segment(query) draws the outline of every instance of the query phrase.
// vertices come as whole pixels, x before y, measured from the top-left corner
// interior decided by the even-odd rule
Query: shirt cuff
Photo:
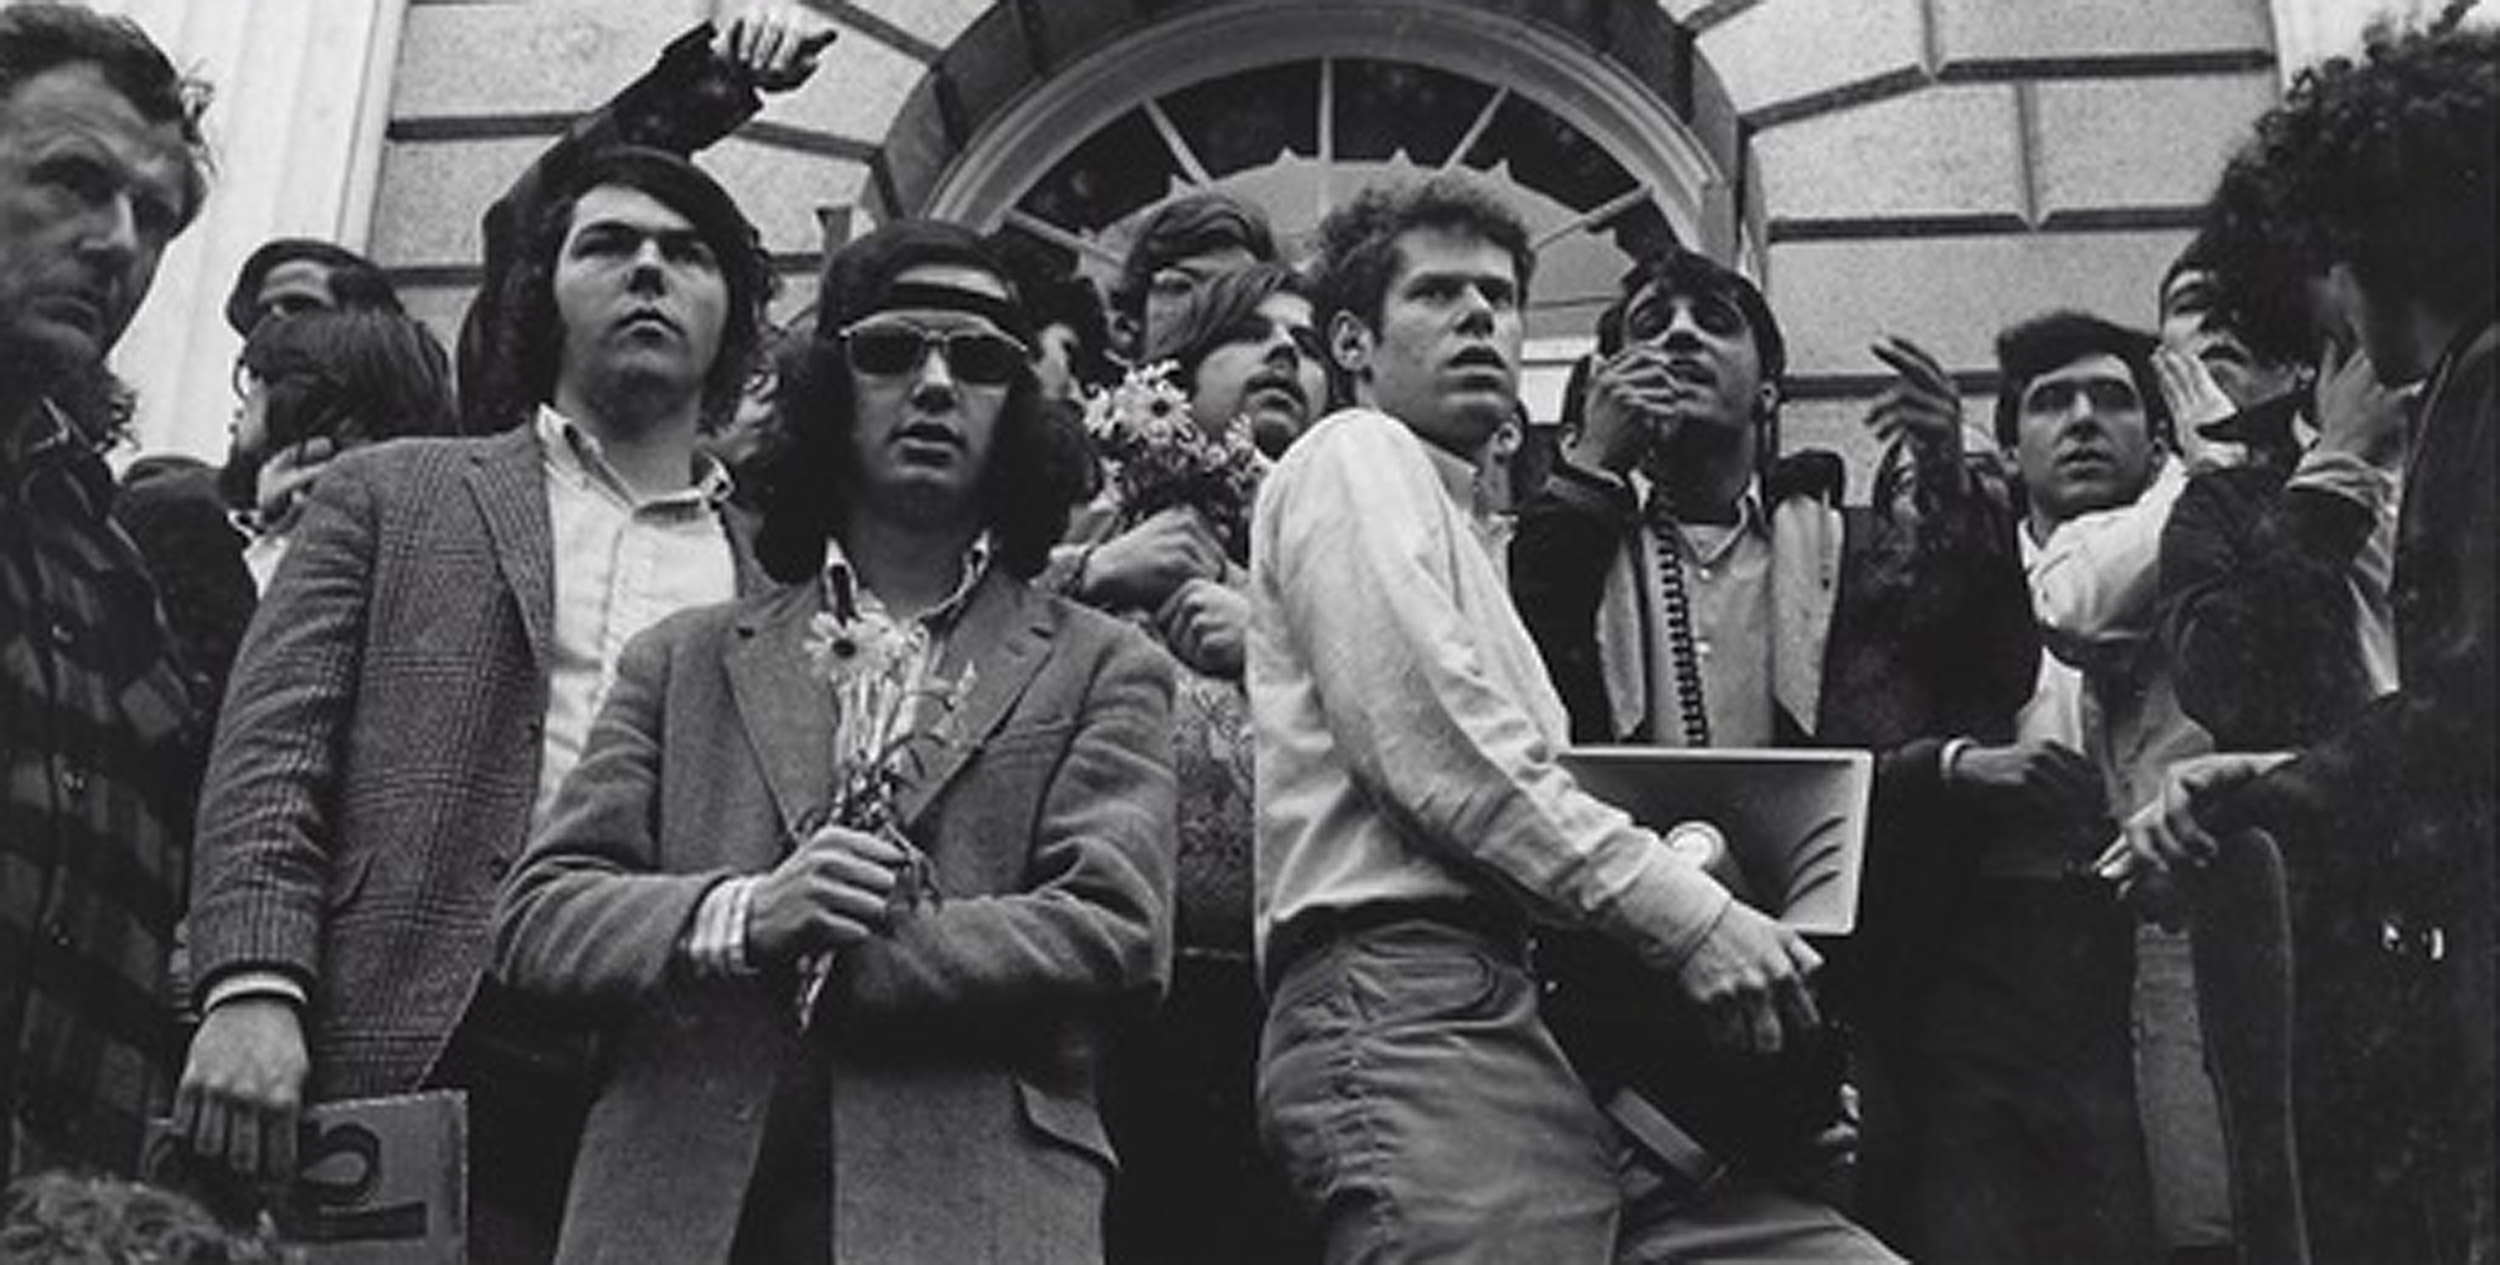
[[[2285,487],[2317,490],[2335,495],[2361,506],[2375,518],[2384,514],[2395,493],[2395,481],[2390,473],[2350,453],[2325,451],[2313,448],[2301,458]]]
[[[682,947],[683,955],[698,977],[719,979],[752,977],[758,973],[747,954],[747,933],[755,891],[763,879],[752,875],[720,882],[704,895]]]
[[[203,1014],[234,1000],[277,998],[288,1002],[300,1011],[308,1004],[308,994],[302,985],[294,979],[280,972],[264,970],[244,970],[227,975],[216,982],[208,991],[203,1008]]]

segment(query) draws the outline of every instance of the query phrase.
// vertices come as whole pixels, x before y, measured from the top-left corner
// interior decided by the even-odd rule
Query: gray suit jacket
[[[934,860],[945,901],[843,956],[808,1056],[829,1060],[835,1256],[842,1261],[1099,1261],[1101,1207],[1113,1161],[1094,1106],[1095,1072],[1109,1019],[1163,981],[1170,958],[1175,790],[1170,763],[1170,663],[1137,631],[992,572],[980,585],[947,647],[946,674],[978,666],[951,745],[903,796],[905,830]],[[669,619],[631,644],[584,758],[505,893],[496,929],[497,967],[518,990],[603,1007],[612,1018],[609,1073],[584,1132],[559,1257],[563,1262],[725,1261],[754,1169],[778,1069],[797,1040],[788,973],[741,981],[690,979],[677,953],[703,894],[730,875],[768,870],[785,855],[792,826],[822,806],[831,784],[833,702],[800,648],[819,590],[804,585]]]
[[[483,439],[400,441],[346,454],[326,474],[239,652],[210,765],[199,823],[190,924],[196,996],[234,970],[270,969],[291,975],[310,990],[306,1029],[314,1100],[410,1091],[422,1082],[473,996],[488,958],[487,934],[496,890],[528,839],[547,706],[554,567],[541,449],[532,428]]]

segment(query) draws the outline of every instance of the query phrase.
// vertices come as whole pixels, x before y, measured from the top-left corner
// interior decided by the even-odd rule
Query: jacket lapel
[[[536,432],[526,426],[474,450],[466,481],[486,523],[499,569],[518,602],[527,637],[539,670],[543,673],[551,658],[553,610],[552,533]]]
[[[725,655],[725,666],[739,715],[785,826],[792,827],[827,806],[832,786],[833,737],[836,720],[830,687],[812,674],[802,645],[807,622],[819,606],[815,585],[793,585],[741,612]]]
[[[1836,600],[1845,528],[1843,512],[1818,497],[1788,497],[1774,509],[1771,524],[1771,664],[1775,700],[1809,736],[1819,729],[1819,707],[1827,645]]]
[[[1022,584],[993,571],[980,582],[963,617],[948,638],[941,670],[947,680],[957,679],[969,662],[977,672],[971,689],[955,716],[951,740],[938,750],[926,773],[903,790],[899,805],[902,822],[916,823],[945,787],[1004,720],[1048,658],[1053,625],[1047,603]]]

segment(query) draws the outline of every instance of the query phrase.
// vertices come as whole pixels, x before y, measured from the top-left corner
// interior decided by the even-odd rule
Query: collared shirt
[[[1749,489],[1741,499],[1736,524],[1696,524],[1650,519],[1638,534],[1647,644],[1644,658],[1651,738],[1655,745],[1678,747],[1686,744],[1666,590],[1664,549],[1677,549],[1712,746],[1763,747],[1774,745],[1776,733],[1771,672],[1772,613],[1770,579],[1772,552],[1768,521],[1757,489]],[[1645,497],[1650,490],[1636,473],[1634,485]]]
[[[598,439],[550,407],[542,407],[537,419],[550,515],[554,584],[552,656],[539,791],[533,811],[533,829],[542,824],[557,790],[580,757],[589,729],[613,681],[619,655],[630,638],[677,610],[731,600],[736,590],[736,560],[719,511],[730,493],[729,475],[715,460],[698,455],[698,476],[686,489],[641,500],[608,462]]]
[[[754,973],[746,952],[746,931],[755,889],[763,876],[751,875],[728,880],[707,892],[680,948],[699,975],[740,976]],[[945,655],[947,640],[989,567],[993,552],[992,537],[985,531],[964,555],[956,585],[945,599],[898,626],[906,648],[896,673],[904,680],[923,681]],[[844,623],[896,625],[882,600],[862,582],[837,538],[829,538],[819,584],[823,609]],[[867,722],[858,698],[837,690],[835,752],[854,752],[870,740],[861,727]],[[916,712],[906,723],[925,723]]]
[[[1568,740],[1568,717],[1511,599],[1492,546],[1499,527],[1472,511],[1474,464],[1426,444],[1393,417],[1360,408],[1335,414],[1302,437],[1265,479],[1254,516],[1248,670],[1256,759],[1255,895],[1260,953],[1277,925],[1306,911],[1468,896],[1521,901],[1540,920],[1594,926],[1663,970],[1680,964],[1726,909],[1727,891],[1621,812],[1582,791],[1555,759]]]
[[[127,1170],[136,1162],[144,1120],[165,1106],[181,1053],[166,970],[186,892],[188,830],[198,751],[191,704],[137,549],[106,516],[113,485],[103,461],[48,407],[0,441],[0,1174],[71,1165]]]

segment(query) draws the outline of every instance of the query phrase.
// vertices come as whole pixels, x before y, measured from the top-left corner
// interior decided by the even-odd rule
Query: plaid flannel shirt
[[[0,442],[0,1110],[0,1178],[53,1166],[135,1169],[144,1120],[165,1107],[182,1051],[166,977],[184,901],[190,812],[198,766],[192,707],[165,635],[156,598],[133,544],[106,517],[113,485],[102,459],[48,407]]]

